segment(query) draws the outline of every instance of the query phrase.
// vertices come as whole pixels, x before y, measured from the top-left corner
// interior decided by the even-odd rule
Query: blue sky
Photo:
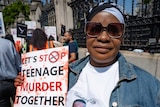
[[[132,9],[132,0],[125,0],[125,9],[127,13],[131,13]],[[123,0],[119,0],[118,3],[119,4],[122,6],[123,6]],[[134,5],[135,8],[136,4],[137,0],[135,0]]]
[[[47,1],[45,0],[40,0],[45,3]],[[49,1],[51,0],[47,0]]]

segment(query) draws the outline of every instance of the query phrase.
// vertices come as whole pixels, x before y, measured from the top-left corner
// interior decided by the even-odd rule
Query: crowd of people
[[[20,78],[23,80],[23,77],[19,76],[21,75],[21,54],[23,53],[40,50],[64,46],[68,45],[69,50],[73,50],[75,48],[77,49],[73,51],[69,51],[69,56],[72,56],[72,54],[77,54],[78,52],[78,46],[76,45],[75,47],[71,45],[71,47],[69,44],[73,42],[74,41],[66,41],[65,44],[55,41],[54,37],[50,35],[48,38],[47,34],[42,30],[44,29],[36,28],[33,32],[33,34],[31,38],[25,38],[25,41],[23,45],[16,43],[13,38],[13,35],[9,34],[2,38],[0,38],[0,107],[11,107],[11,105],[10,100],[12,99],[14,103],[14,100],[16,92],[16,81]],[[76,59],[70,57],[68,58],[69,60],[71,59],[75,61]],[[23,83],[23,81],[20,81],[21,82]],[[17,78],[17,79],[14,78],[18,77]]]
[[[88,50],[89,54],[85,57],[78,60],[77,51],[78,53],[78,47],[77,43],[74,39],[71,31],[66,31],[64,35],[65,45],[69,46],[69,63],[68,85],[68,89],[66,103],[66,107],[160,107],[160,81],[149,73],[141,68],[126,61],[125,57],[121,54],[119,50],[123,39],[123,35],[125,32],[125,23],[124,18],[122,13],[115,4],[101,3],[90,9],[86,17],[86,24],[84,28],[86,35],[86,46]],[[15,98],[12,96],[15,95],[15,90],[10,90],[9,86],[14,87],[21,86],[24,81],[24,77],[20,75],[20,61],[17,55],[16,49],[15,49],[13,44],[7,40],[0,38],[0,80],[0,107],[11,107],[9,103],[9,97]],[[47,38],[47,36],[42,29],[35,29],[29,45],[29,51],[33,51],[56,47],[55,46],[54,43],[50,43]],[[8,84],[11,83],[10,85],[6,85],[6,87],[2,87],[3,84]],[[14,93],[9,94],[9,91]]]

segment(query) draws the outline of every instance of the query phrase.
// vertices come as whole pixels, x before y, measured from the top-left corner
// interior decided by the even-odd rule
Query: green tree
[[[14,23],[14,21],[18,16],[21,11],[24,15],[25,17],[25,20],[29,20],[29,11],[30,13],[29,5],[24,4],[19,0],[18,0],[12,4],[7,6],[2,10],[4,21],[5,27],[9,26]]]
[[[143,1],[145,5],[146,4],[150,3],[151,0],[145,0]]]
[[[144,11],[146,17],[147,14],[147,12],[148,4],[149,4],[151,0],[143,0],[143,2],[145,6],[145,11],[144,9],[145,13]]]

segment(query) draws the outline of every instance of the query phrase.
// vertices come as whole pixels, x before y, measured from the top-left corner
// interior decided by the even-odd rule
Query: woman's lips
[[[109,47],[97,46],[95,47],[94,48],[96,52],[104,54],[110,51],[112,48]]]

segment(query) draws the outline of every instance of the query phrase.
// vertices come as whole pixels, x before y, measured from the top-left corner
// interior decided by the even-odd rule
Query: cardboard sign
[[[46,33],[48,37],[51,36],[53,36],[56,42],[57,40],[56,27],[54,26],[44,26],[45,33]]]
[[[24,82],[22,86],[17,87],[15,100],[14,105],[14,107],[65,107],[66,96],[68,84],[68,46],[64,46],[64,47],[55,48],[42,50],[39,51],[29,52],[25,54],[22,54],[22,71],[21,71],[25,78]]]
[[[36,21],[25,21],[26,26],[27,24],[27,29],[36,29],[37,28],[36,23]]]

